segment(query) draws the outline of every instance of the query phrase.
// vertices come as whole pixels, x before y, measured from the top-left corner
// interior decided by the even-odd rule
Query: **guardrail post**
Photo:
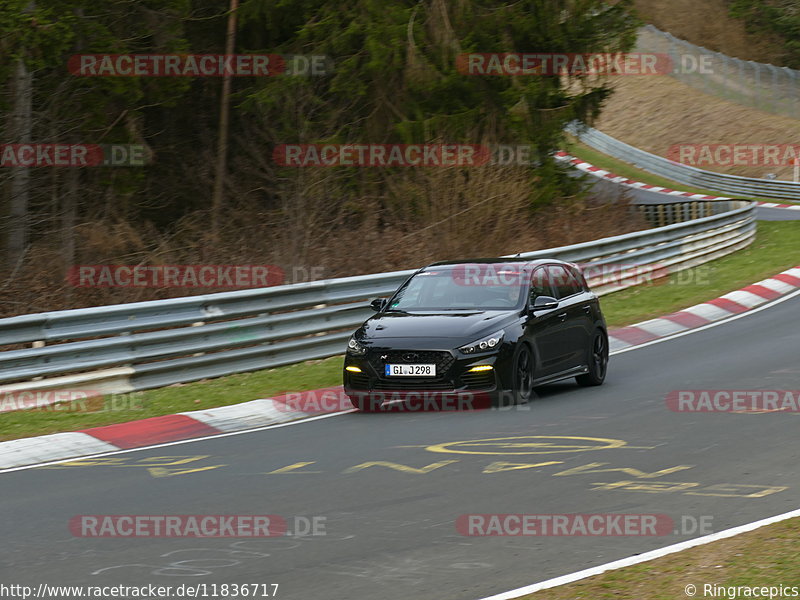
[[[322,304],[316,305],[312,308],[317,309],[321,309],[327,307],[327,304]],[[326,332],[318,332],[314,335],[318,337],[321,336],[326,335]],[[328,319],[325,320],[329,320],[329,317]]]
[[[199,322],[195,322],[190,325],[192,327],[197,327],[205,325],[205,321],[197,321]],[[202,352],[199,352],[201,353],[195,353],[191,355],[195,357],[202,356],[206,353]]]

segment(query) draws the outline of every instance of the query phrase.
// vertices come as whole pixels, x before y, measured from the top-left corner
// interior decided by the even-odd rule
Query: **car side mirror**
[[[540,311],[549,310],[557,308],[559,304],[558,300],[552,297],[548,296],[538,296],[534,301],[531,307],[532,311]]]
[[[383,298],[377,298],[370,301],[370,306],[374,311],[378,312],[382,311],[385,307],[388,301]]]

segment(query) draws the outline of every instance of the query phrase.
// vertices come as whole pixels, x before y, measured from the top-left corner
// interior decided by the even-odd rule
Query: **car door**
[[[538,311],[529,315],[525,327],[525,336],[534,349],[536,363],[534,375],[535,379],[542,379],[564,370],[564,362],[569,352],[565,344],[564,330],[567,323],[558,316],[563,312],[560,306],[553,309]],[[553,288],[547,267],[543,266],[535,269],[532,274],[529,292],[529,306],[532,306],[537,296],[548,296],[555,297],[556,292]]]
[[[580,304],[581,312],[580,317],[584,332],[584,338],[587,345],[591,345],[598,323],[603,321],[602,315],[598,298],[589,288],[585,278],[577,265],[573,266],[571,265],[567,268],[574,277],[577,286],[581,294],[580,299]]]
[[[585,365],[592,332],[592,314],[591,295],[584,288],[582,283],[569,268],[562,265],[549,265],[548,273],[557,298],[560,301],[556,317],[562,322],[563,348],[564,354],[560,362],[563,370]]]

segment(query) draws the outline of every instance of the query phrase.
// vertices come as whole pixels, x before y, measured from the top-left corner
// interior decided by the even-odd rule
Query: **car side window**
[[[587,281],[580,268],[574,268],[570,267],[569,270],[573,277],[576,281],[578,285],[579,291],[583,292],[590,291]]]
[[[538,296],[552,296],[553,292],[551,287],[546,268],[542,267],[535,270],[532,275],[529,301],[533,303]]]
[[[556,294],[556,298],[560,300],[578,293],[582,290],[582,286],[569,271],[560,266],[554,265],[548,267],[548,272]]]

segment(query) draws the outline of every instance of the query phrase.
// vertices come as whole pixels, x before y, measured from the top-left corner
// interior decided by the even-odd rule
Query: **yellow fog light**
[[[488,371],[493,369],[493,365],[481,365],[473,367],[468,371],[471,372],[477,372]]]
[[[350,372],[357,373],[361,373],[362,371],[359,367],[355,366],[348,366],[344,369]]]

